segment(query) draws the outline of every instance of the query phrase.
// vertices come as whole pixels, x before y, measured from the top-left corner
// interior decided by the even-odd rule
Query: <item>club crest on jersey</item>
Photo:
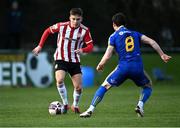
[[[58,25],[56,24],[52,26],[51,25],[51,29],[57,29],[58,27]]]

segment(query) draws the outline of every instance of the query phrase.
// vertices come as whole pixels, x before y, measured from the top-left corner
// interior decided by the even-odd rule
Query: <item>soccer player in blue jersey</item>
[[[98,65],[96,69],[99,71],[103,70],[105,63],[109,60],[113,53],[114,48],[119,57],[118,65],[117,66],[108,76],[105,80],[103,84],[98,88],[96,92],[89,108],[84,112],[80,114],[80,117],[90,117],[94,111],[96,106],[102,100],[104,95],[111,87],[115,87],[120,85],[127,79],[131,79],[138,86],[142,88],[141,96],[140,97],[136,107],[135,110],[138,116],[143,117],[144,115],[144,110],[143,108],[145,103],[149,98],[151,95],[152,90],[151,85],[152,87],[151,83],[143,69],[143,64],[141,56],[140,47],[141,43],[148,44],[159,54],[162,60],[166,63],[170,60],[171,56],[169,56],[165,54],[157,43],[157,42],[150,38],[138,32],[127,29],[124,25],[126,25],[126,19],[125,15],[121,13],[117,13],[112,17],[113,27],[115,31],[109,38],[108,45],[108,46],[104,55]]]

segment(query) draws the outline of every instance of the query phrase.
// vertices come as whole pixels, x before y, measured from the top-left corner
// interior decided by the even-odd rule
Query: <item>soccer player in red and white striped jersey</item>
[[[69,108],[67,96],[67,91],[64,83],[64,79],[67,71],[71,76],[72,82],[74,86],[74,91],[73,96],[74,100],[72,105],[71,108],[75,113],[80,113],[78,105],[79,101],[82,91],[82,75],[80,65],[80,54],[83,53],[88,53],[92,51],[93,49],[93,40],[92,40],[90,32],[88,28],[82,24],[81,25],[82,20],[82,16],[83,14],[82,9],[78,8],[72,8],[70,11],[70,15],[69,20],[71,21],[56,23],[55,25],[51,26],[45,30],[37,47],[33,49],[33,52],[36,56],[40,52],[47,38],[50,34],[58,33],[57,42],[57,48],[54,54],[55,66],[55,73],[57,88],[64,105],[64,113],[67,113],[67,109]],[[83,46],[85,42],[86,47],[83,47]]]

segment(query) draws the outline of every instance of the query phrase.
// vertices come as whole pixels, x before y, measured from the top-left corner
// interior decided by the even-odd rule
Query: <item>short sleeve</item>
[[[143,37],[141,36],[143,35],[145,35],[139,32],[136,32],[139,38]]]
[[[114,34],[113,34],[109,37],[108,41],[108,45],[114,46],[115,44]]]

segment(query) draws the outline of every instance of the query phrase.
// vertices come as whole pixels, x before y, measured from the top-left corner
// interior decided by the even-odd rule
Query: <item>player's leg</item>
[[[144,70],[144,71],[145,76],[149,79],[151,86],[152,84],[152,80],[148,73]]]
[[[144,105],[151,95],[152,91],[151,84],[149,83],[145,85],[142,87],[142,89],[139,100],[135,109],[135,110],[138,115],[138,116],[143,117],[144,115]]]
[[[94,97],[89,108],[86,110],[88,111],[86,111],[81,114],[80,113],[80,117],[90,117],[93,112],[94,112],[95,108],[102,100],[106,92],[112,87],[117,86],[124,82],[126,80],[126,76],[123,71],[119,69],[121,68],[116,68],[115,70],[110,73],[102,85],[99,87],[94,95]]]
[[[67,69],[66,64],[67,66],[66,62],[60,60],[56,60],[58,61],[55,61],[55,74],[57,89],[62,100],[64,107],[64,113],[67,113],[68,107],[69,109],[68,102],[67,91],[66,87],[64,83],[64,79],[66,74]]]
[[[144,79],[149,79],[147,80],[143,80],[148,82],[145,82],[143,86],[140,87],[142,87],[142,91],[139,99],[140,102],[143,102],[143,104],[148,100],[151,95],[152,89],[152,82],[148,74],[144,71]]]
[[[76,113],[80,113],[79,107],[78,106],[82,92],[82,74],[80,73],[78,74],[76,74],[71,77],[73,85],[74,85],[73,99],[73,103],[71,107],[72,110]]]
[[[64,83],[64,80],[66,73],[64,70],[57,70],[55,73],[56,82],[57,88],[58,91],[63,103],[64,107],[64,113],[67,113],[68,107],[68,101],[67,94],[67,90]]]
[[[111,87],[111,85],[107,84],[103,84],[105,85],[102,85],[99,87],[94,95],[94,99],[93,97],[91,104],[87,110],[87,111],[84,112],[80,114],[80,117],[90,117],[94,111],[96,106],[100,103],[103,98],[105,94]]]
[[[147,101],[151,95],[152,91],[152,83],[150,78],[147,74],[147,73],[143,71],[142,73],[138,75],[140,77],[136,79],[135,82],[138,86],[142,87],[142,91],[141,91],[139,100],[137,105],[135,109],[135,110],[138,115],[139,116],[143,117],[144,115],[144,105]]]
[[[82,94],[82,74],[80,66],[80,63],[69,63],[68,67],[68,71],[71,76],[72,82],[74,87],[73,98],[73,103],[71,107],[72,111],[76,113],[80,113],[79,107],[78,106],[80,99],[80,98]]]
[[[91,103],[90,110],[93,112],[95,108],[97,105],[98,104],[100,103],[103,98],[105,94],[112,86],[108,83],[106,82],[107,83],[104,82],[98,89],[95,94],[93,99]]]

